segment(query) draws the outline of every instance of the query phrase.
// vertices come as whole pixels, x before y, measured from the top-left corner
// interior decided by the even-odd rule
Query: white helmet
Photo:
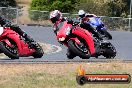
[[[56,23],[54,22],[58,21],[62,19],[62,14],[59,10],[55,10],[51,12],[50,15],[50,19],[52,23]]]
[[[85,11],[83,10],[79,10],[78,14],[82,19],[85,15]]]

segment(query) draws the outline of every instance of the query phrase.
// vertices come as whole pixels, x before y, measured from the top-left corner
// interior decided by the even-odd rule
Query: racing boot
[[[25,39],[25,42],[28,43],[29,47],[32,48],[36,48],[37,47],[37,43],[31,38],[29,38],[31,37],[27,35],[24,31],[19,28],[20,27],[16,25],[13,25],[9,27],[16,32]]]
[[[36,41],[32,40],[34,39],[32,38],[25,33],[24,32],[23,36],[25,39],[25,40],[28,44],[30,48],[37,48],[37,44]]]

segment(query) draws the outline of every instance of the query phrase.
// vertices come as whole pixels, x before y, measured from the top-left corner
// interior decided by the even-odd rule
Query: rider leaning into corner
[[[62,19],[62,14],[59,10],[55,10],[51,12],[50,13],[50,20],[53,24],[55,35],[59,29],[58,26],[58,25],[67,19],[63,18]]]
[[[85,29],[86,29],[95,35],[95,37],[96,37],[101,40],[103,40],[99,35],[96,31],[95,33],[93,26],[92,28],[91,26],[88,22],[88,18],[91,17],[95,17],[95,15],[93,14],[86,14],[83,10],[79,10],[79,12],[78,12],[80,19],[79,17],[80,22],[80,26]],[[62,22],[67,20],[69,24],[70,23],[74,23],[73,22],[71,19],[63,18],[62,19],[62,14],[59,10],[55,10],[51,12],[50,13],[50,20],[53,24],[54,30],[55,35],[59,29],[58,26],[58,25],[62,23]]]
[[[36,46],[36,45],[35,41],[31,38],[29,37],[31,36],[29,36],[23,31],[18,27],[20,26],[12,25],[11,26],[11,22],[9,20],[5,19],[0,16],[0,26],[5,27],[9,27],[14,31],[18,33],[18,34],[24,38],[25,38],[25,40],[29,45],[31,48]]]
[[[58,25],[65,21],[68,21],[69,24],[72,24],[73,23],[72,19],[66,18],[64,17],[63,19],[62,14],[59,10],[53,10],[55,11],[50,12],[50,20],[53,24],[55,35],[59,29],[58,26]]]
[[[50,20],[53,24],[55,35],[59,29],[59,25],[65,21],[67,20],[69,24],[70,23],[74,22],[70,19],[68,19],[62,18],[62,14],[59,10],[55,10],[51,12],[50,13]],[[97,54],[96,53],[94,54],[93,55],[93,56]]]
[[[68,24],[72,24],[74,22],[70,19],[64,18],[62,18],[62,14],[59,10],[55,10],[51,12],[50,13],[50,21],[53,23],[54,33],[57,34],[57,30],[58,31],[60,26],[64,24],[62,23],[65,21],[67,21]],[[60,43],[61,43],[61,42],[60,41]]]
[[[91,14],[87,13],[83,10],[79,10],[78,12],[80,24],[80,28],[81,27],[88,30],[90,32],[96,36],[94,37],[96,37],[101,40],[103,40],[101,36],[99,36],[98,32],[94,31],[94,29],[89,23],[89,18],[94,17],[98,17],[94,14]]]
[[[86,29],[95,35],[95,37],[96,37],[101,40],[103,40],[102,37],[100,37],[98,33],[94,31],[94,29],[95,28],[91,27],[92,26],[88,23],[89,17],[96,17],[96,15],[92,14],[88,14],[83,11],[84,10],[79,10],[78,14],[80,18],[78,19],[82,22],[79,23],[81,23],[80,26],[85,29]],[[55,35],[58,29],[59,29],[58,26],[59,24],[66,20],[70,23],[72,23],[72,21],[73,20],[69,19],[62,18],[62,14],[59,10],[55,10],[51,12],[50,15],[50,20],[53,24]]]

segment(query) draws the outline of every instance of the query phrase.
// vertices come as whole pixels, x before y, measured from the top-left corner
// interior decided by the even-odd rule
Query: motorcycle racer
[[[59,34],[61,34],[60,29],[61,31],[63,26],[64,27],[65,24],[71,24],[72,25],[73,24],[73,20],[66,18],[62,18],[62,14],[59,10],[55,10],[51,12],[50,15],[50,21],[53,23],[54,31],[56,35],[56,37],[57,35],[59,39]],[[76,56],[73,52],[74,51],[71,51],[68,47],[67,52],[67,54],[66,54],[68,58],[72,59],[73,58]],[[94,42],[93,44],[94,40],[93,42],[92,37],[90,33],[88,31],[89,35],[90,36],[86,36],[90,39],[88,40],[91,40],[90,44],[91,42],[91,49],[92,47],[91,51],[92,49],[92,54],[95,52],[94,47]],[[64,40],[63,42],[63,38],[61,38],[62,40],[59,40],[58,38],[58,42],[62,44],[65,44]],[[70,40],[70,36],[69,39],[69,40],[66,44],[68,44]],[[66,28],[63,28],[63,32],[64,31],[66,31],[64,29]],[[68,27],[71,29],[71,26]],[[88,56],[89,58],[89,53]],[[83,30],[85,30],[84,28]],[[70,35],[69,33],[68,35]]]
[[[67,52],[67,54],[66,54],[69,59],[73,59],[76,55],[81,57],[82,58],[89,58],[89,55],[93,57],[96,57],[104,53],[101,48],[104,44],[107,44],[107,42],[103,42],[103,43],[97,39],[97,41],[94,41],[94,40],[90,32],[86,31],[86,29],[79,27],[78,22],[72,22],[74,21],[70,19],[66,19],[62,18],[62,14],[59,10],[55,10],[51,12],[50,13],[50,21],[53,23],[54,31],[57,37],[58,42],[67,46],[68,47]],[[87,43],[87,46],[89,46],[93,52],[90,54],[92,55],[88,54],[87,49],[89,48],[85,47],[85,45]],[[77,47],[81,46],[80,48],[76,49]],[[85,41],[89,41],[89,44],[88,42],[84,42]],[[78,27],[76,27],[76,23],[77,23],[77,25]],[[76,44],[75,46],[74,48],[74,44]],[[103,48],[107,48],[106,46]],[[78,43],[81,42],[81,44]],[[75,36],[77,35],[78,37]],[[71,41],[72,43],[69,42]],[[83,45],[84,47],[82,47]],[[79,34],[76,34],[77,33]],[[85,50],[82,50],[83,49]]]
[[[91,14],[87,13],[83,10],[79,10],[78,14],[79,18],[80,24],[81,27],[88,30],[89,31],[93,34],[96,35],[94,36],[101,40],[103,40],[101,36],[99,36],[98,32],[94,31],[94,29],[89,23],[89,18],[93,17],[97,17],[96,16],[95,14]]]
[[[59,10],[55,10],[51,12],[50,15],[50,20],[53,24],[54,31],[55,35],[59,29],[58,26],[60,24],[64,21],[66,21],[66,19],[64,18],[62,18],[62,14]]]
[[[25,40],[29,45],[30,47],[34,47],[36,43],[35,42],[31,37],[30,39],[30,35],[29,37],[23,30],[21,30],[19,26],[13,25],[12,26],[11,21],[8,20],[3,18],[0,16],[0,26],[5,27],[9,27],[14,31],[18,33],[18,34],[24,38],[25,38]]]

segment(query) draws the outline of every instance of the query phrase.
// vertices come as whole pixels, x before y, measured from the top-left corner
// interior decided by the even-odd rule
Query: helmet
[[[79,16],[79,17],[83,18],[85,15],[85,11],[83,10],[79,10],[78,14]]]
[[[62,19],[62,14],[59,10],[55,10],[51,12],[50,15],[50,19],[52,23],[56,23],[54,22],[58,21]]]

